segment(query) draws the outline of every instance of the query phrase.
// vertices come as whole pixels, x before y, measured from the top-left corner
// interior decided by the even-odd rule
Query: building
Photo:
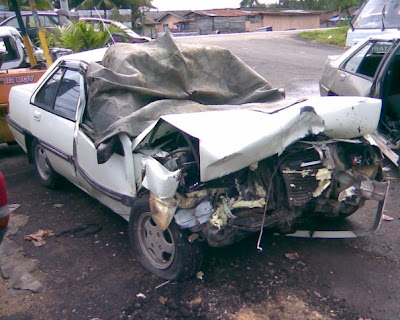
[[[181,21],[175,20],[179,17],[175,16],[174,25],[178,26],[175,30],[182,32],[189,32],[201,34],[224,33],[232,33],[251,32],[259,30],[278,31],[285,30],[308,29],[320,28],[320,11],[292,10],[266,10],[265,8],[251,9],[243,8],[241,9],[220,9],[196,11],[191,11],[182,16]],[[166,19],[167,15],[165,15],[159,19]]]
[[[181,10],[179,11],[151,11],[144,13],[148,16],[152,18],[156,22],[155,29],[158,34],[165,32],[166,30],[170,30],[172,32],[176,32],[180,31],[178,24],[183,20],[185,15],[191,11]]]

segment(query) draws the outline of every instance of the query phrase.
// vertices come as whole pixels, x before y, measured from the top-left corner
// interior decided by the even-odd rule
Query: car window
[[[59,25],[58,18],[55,16],[44,16],[45,19],[44,20],[43,26],[48,27],[54,27]]]
[[[80,84],[83,79],[79,72],[75,70],[66,70],[66,71],[59,87],[56,98],[54,107],[54,111],[59,114],[69,119],[74,120],[76,111],[78,105],[80,94]]]
[[[15,45],[15,42],[10,40],[10,37],[0,37],[0,51],[5,51],[7,52],[4,58],[4,60],[5,62],[15,60],[17,60],[19,57],[18,51]]]
[[[34,104],[49,111],[68,119],[75,120],[75,116],[79,101],[81,84],[83,83],[83,77],[78,70],[70,69],[64,67],[60,67],[41,88],[35,96]]]
[[[382,59],[393,44],[389,41],[377,41],[375,42],[370,42],[362,48],[345,63],[344,69],[349,72],[358,74],[369,77],[374,77],[378,67]]]
[[[56,72],[51,76],[51,77],[42,87],[38,92],[35,97],[34,104],[38,106],[46,109],[49,110],[53,109],[55,99],[60,82],[63,74],[64,70],[65,69],[61,68]]]
[[[13,27],[17,29],[17,30],[21,30],[20,29],[17,18],[15,17],[11,19],[5,24],[5,25]],[[26,16],[22,16],[22,19],[25,25],[26,25]]]

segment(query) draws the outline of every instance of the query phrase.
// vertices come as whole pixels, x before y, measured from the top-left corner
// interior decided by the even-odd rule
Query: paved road
[[[239,34],[223,36],[218,35],[212,36],[188,37],[178,38],[179,42],[190,43],[196,43],[216,45],[229,49],[270,82],[275,87],[286,89],[288,99],[320,94],[319,93],[318,82],[324,64],[328,55],[342,54],[343,50],[334,46],[323,46],[305,41],[301,40],[295,36],[296,32],[272,32],[268,33]]]
[[[215,319],[247,319],[252,317],[262,319],[367,319],[400,319],[399,230],[400,226],[398,170],[387,171],[392,184],[386,213],[395,219],[384,223],[377,235],[363,239],[326,241],[265,237],[263,242],[264,252],[258,253],[255,247],[256,239],[251,238],[233,247],[208,251],[203,269],[204,280],[193,279],[185,283],[171,283],[155,290],[163,281],[148,273],[136,262],[129,249],[126,223],[112,212],[67,182],[59,190],[48,190],[40,186],[32,166],[27,163],[25,156],[19,148],[2,146],[0,150],[0,169],[7,179],[11,203],[21,204],[13,216],[13,224],[18,224],[9,238],[21,247],[16,249],[20,258],[32,266],[30,274],[44,285],[45,290],[39,294],[10,296],[21,292],[8,290],[11,280],[0,280],[0,318],[6,319],[90,319],[97,317],[104,319],[175,319],[182,318]],[[290,33],[258,34],[180,38],[178,41],[218,45],[230,49],[276,86],[286,88],[288,99],[318,94],[317,82],[326,56],[342,52],[336,47],[313,44],[297,39]],[[51,229],[57,236],[48,239],[45,245],[39,248],[23,240],[23,236],[39,229]],[[284,258],[287,252],[297,252],[301,259],[293,261]]]

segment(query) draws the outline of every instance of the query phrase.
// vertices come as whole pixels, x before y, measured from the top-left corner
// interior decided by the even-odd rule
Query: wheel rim
[[[39,174],[43,180],[48,180],[50,176],[50,168],[47,156],[44,149],[39,145],[37,145],[35,151],[35,161],[37,169]]]
[[[159,269],[166,269],[171,265],[174,259],[176,251],[175,242],[169,227],[164,231],[158,227],[152,218],[150,211],[141,215],[138,222],[138,239],[142,251],[150,263],[155,267]]]

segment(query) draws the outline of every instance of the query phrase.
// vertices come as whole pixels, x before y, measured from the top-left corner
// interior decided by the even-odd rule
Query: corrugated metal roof
[[[178,16],[182,17],[191,11],[187,10],[179,10],[161,11],[151,11],[153,10],[145,12],[145,15],[149,16],[155,20],[157,20],[168,13]]]
[[[245,16],[268,15],[319,15],[323,13],[321,11],[307,10],[289,10],[291,9],[283,10],[256,10],[232,9],[213,9],[209,10],[193,10],[186,15],[197,14],[202,16],[217,17],[226,17]]]
[[[276,10],[272,11],[256,11],[259,13],[265,15],[321,15],[322,13],[322,11],[309,10]]]
[[[217,17],[227,17],[248,16],[253,16],[258,15],[258,12],[254,12],[238,9],[214,9],[210,10],[194,10],[187,14],[193,13],[204,16]]]

